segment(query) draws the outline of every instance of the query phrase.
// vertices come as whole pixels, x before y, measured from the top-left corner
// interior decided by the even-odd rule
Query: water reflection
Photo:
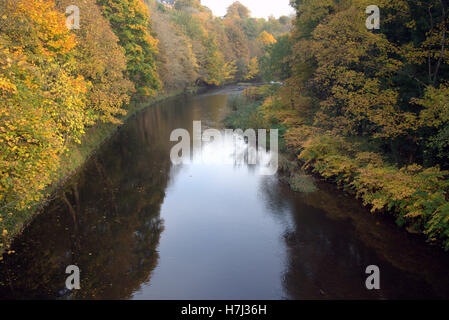
[[[152,124],[144,121],[136,121],[135,125],[127,127],[102,153],[102,157],[93,159],[82,172],[73,179],[41,216],[36,219],[14,245],[17,254],[8,257],[0,270],[2,278],[6,284],[0,290],[1,296],[11,298],[33,297],[46,298],[64,297],[77,298],[127,298],[143,282],[148,281],[151,273],[157,263],[158,255],[156,249],[163,226],[158,214],[162,202],[170,168],[157,146],[146,141],[146,126]],[[82,290],[74,291],[73,295],[65,290],[65,267],[72,264],[80,266],[82,279]]]
[[[184,127],[192,133],[192,121],[201,120],[204,128],[219,128],[226,113],[229,90],[195,97],[182,97],[168,100],[133,118],[66,186],[57,197],[13,245],[16,254],[7,256],[0,264],[0,298],[88,299],[286,299],[373,298],[449,298],[448,256],[436,248],[428,247],[423,241],[400,230],[387,218],[377,215],[371,215],[354,199],[326,184],[320,184],[317,192],[306,194],[294,193],[275,176],[260,176],[258,165],[248,165],[245,156],[237,157],[232,145],[203,144],[203,156],[212,161],[173,166],[169,158],[173,144],[169,142],[171,130]],[[79,265],[81,272],[81,290],[72,292],[65,290],[65,268],[72,264]],[[372,264],[379,265],[381,272],[381,290],[373,292],[365,290],[365,268]],[[228,165],[226,159],[241,160]]]
[[[350,196],[345,195],[334,186],[324,183],[319,183],[319,191],[300,195],[294,193],[285,185],[277,184],[270,179],[261,184],[265,201],[274,216],[286,225],[283,237],[288,249],[288,263],[283,282],[287,297],[291,299],[447,299],[449,295],[449,278],[447,272],[449,265],[449,258],[438,248],[433,248],[424,243],[422,238],[413,236],[397,228],[390,218],[371,214]],[[370,265],[378,265],[381,271],[381,290],[368,291],[365,287],[365,268]],[[286,215],[292,218],[291,223],[286,222]]]

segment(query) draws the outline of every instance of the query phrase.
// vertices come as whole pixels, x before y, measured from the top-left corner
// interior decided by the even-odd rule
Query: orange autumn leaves
[[[55,11],[53,2],[41,0],[24,1],[20,0],[13,4],[2,1],[0,6],[6,17],[1,19],[0,30],[0,97],[2,102],[0,106],[0,213],[12,209],[24,209],[32,202],[41,199],[41,192],[51,181],[53,172],[57,169],[59,157],[70,139],[78,141],[84,131],[85,125],[91,123],[85,109],[84,95],[87,89],[87,84],[81,76],[73,75],[67,63],[67,56],[76,45],[75,37],[69,33],[65,25],[65,16]]]
[[[76,40],[74,35],[69,33],[65,25],[65,16],[61,13],[55,10],[55,5],[53,1],[43,0],[33,0],[29,1],[19,0],[15,3],[16,9],[11,9],[12,5],[8,5],[10,10],[10,15],[7,19],[15,25],[23,25],[15,32],[10,30],[9,34],[14,36],[14,40],[20,42],[33,39],[35,41],[30,41],[36,51],[35,53],[52,56],[58,54],[65,54],[74,48],[76,44]],[[26,34],[18,32],[19,30],[26,31]]]
[[[18,212],[28,208],[43,198],[43,192],[54,180],[60,165],[60,158],[71,143],[79,143],[87,128],[98,121],[120,123],[117,117],[127,113],[123,107],[129,100],[129,94],[134,87],[126,77],[126,59],[123,48],[118,45],[118,40],[94,0],[70,1],[83,8],[85,28],[72,33],[66,28],[65,5],[64,0],[18,0],[14,2],[4,0],[0,1],[0,89],[0,215],[11,211]],[[13,214],[0,222],[1,227],[12,235],[19,230],[23,219],[16,219]]]
[[[136,97],[155,96],[161,89],[160,75],[165,85],[177,79],[176,90],[194,84],[220,85],[232,80],[258,78],[258,59],[264,46],[256,40],[264,29],[267,44],[275,40],[271,34],[278,35],[290,27],[274,18],[269,20],[250,18],[241,7],[237,16],[230,15],[225,23],[210,12],[197,1],[178,1],[174,9],[166,11],[150,0],[0,0],[0,218],[0,230],[6,230],[8,239],[18,231],[31,214],[27,209],[40,202],[44,192],[61,174],[61,157],[75,143],[80,143],[87,129],[99,122],[119,124],[132,94]],[[65,8],[69,5],[79,6],[81,14],[81,29],[69,31],[66,26]],[[148,6],[153,13],[169,23],[173,32],[153,34]],[[232,31],[240,28],[246,31],[231,38]],[[168,29],[165,22],[159,26],[159,31]],[[164,45],[159,52],[160,40]],[[161,57],[166,53],[165,62]]]
[[[266,47],[277,42],[273,35],[265,31],[263,31],[259,36],[257,40],[263,47]]]
[[[121,123],[119,117],[126,114],[124,107],[129,101],[129,93],[133,90],[134,86],[125,76],[127,66],[127,62],[123,49],[118,43],[119,40],[112,30],[107,19],[103,17],[100,8],[96,5],[95,0],[55,0],[56,7],[60,12],[64,12],[69,5],[76,5],[80,10],[81,14],[81,29],[72,31],[76,36],[78,41],[76,49],[73,53],[73,62],[72,64],[76,74],[81,75],[85,80],[89,82],[88,90],[86,94],[88,109],[94,113],[95,120],[99,120],[103,122]]]

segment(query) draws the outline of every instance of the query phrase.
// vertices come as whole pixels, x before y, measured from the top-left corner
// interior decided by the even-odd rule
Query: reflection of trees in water
[[[278,176],[274,175],[272,176],[261,176],[260,188],[259,193],[263,199],[265,205],[274,215],[278,215],[291,208],[291,201],[290,197],[286,197],[284,193],[285,192],[284,187],[280,182]]]
[[[143,114],[133,118],[120,131],[119,135],[104,147],[97,157],[91,160],[82,171],[71,180],[60,194],[28,228],[14,244],[15,255],[8,256],[0,265],[0,297],[11,298],[104,298],[117,299],[129,298],[144,282],[148,282],[159,258],[157,249],[163,226],[159,214],[169,177],[174,176],[169,157],[171,145],[169,139],[172,129],[185,128],[191,131],[193,120],[208,118],[217,123],[221,120],[226,102],[226,96],[212,96],[208,98],[169,99],[158,106],[150,108]],[[65,291],[65,268],[73,263],[81,269],[81,290],[72,292]]]
[[[24,235],[13,245],[18,254],[9,256],[0,267],[0,277],[6,285],[0,287],[0,296],[11,298],[29,297],[50,298],[58,297],[73,298],[101,298],[118,299],[129,298],[141,284],[150,280],[151,273],[157,264],[158,257],[157,248],[163,227],[163,223],[159,217],[160,208],[165,195],[165,190],[170,169],[169,154],[154,137],[154,121],[145,117],[135,118],[134,124],[126,127],[114,141],[107,146],[101,154],[101,159],[93,159],[81,173],[74,177],[56,200],[26,230]],[[81,290],[72,293],[65,290],[65,267],[72,264],[79,266],[81,271]]]
[[[278,204],[287,203],[292,209],[291,219],[293,220],[285,236],[288,253],[287,271],[284,276],[284,284],[288,297],[293,299],[348,298],[428,298],[448,297],[447,288],[449,284],[447,273],[449,262],[447,255],[398,229],[390,220],[378,215],[373,215],[361,207],[360,203],[352,198],[344,195],[332,186],[322,184],[318,192],[303,194],[293,193],[285,184],[264,184],[264,196],[268,207],[279,216],[280,211],[285,211],[285,204],[277,208]],[[367,291],[364,284],[367,276],[364,272],[366,267],[372,264],[378,265],[381,270],[381,291]]]

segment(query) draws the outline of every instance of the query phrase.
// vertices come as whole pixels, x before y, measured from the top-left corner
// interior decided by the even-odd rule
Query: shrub
[[[370,206],[372,212],[390,212],[397,217],[397,223],[402,226],[406,225],[427,236],[430,241],[440,241],[445,249],[449,251],[449,203],[448,199],[449,181],[449,172],[441,170],[437,167],[424,168],[418,165],[406,166],[400,169],[384,161],[381,155],[371,152],[356,152],[357,147],[351,146],[344,138],[327,135],[312,136],[304,133],[311,133],[307,128],[297,129],[288,132],[289,136],[287,140],[290,145],[299,145],[303,148],[298,158],[304,162],[303,167],[319,174],[326,179],[331,180],[355,192],[357,197],[361,198],[366,206]],[[293,139],[293,132],[298,132],[308,139],[304,142],[298,142]]]
[[[247,98],[243,98],[240,96],[234,96],[229,100],[229,104],[235,109],[225,118],[224,122],[226,126],[232,128],[237,129],[241,129],[245,130],[250,128],[254,129],[265,128],[269,127],[263,116],[259,111],[260,103],[258,102],[248,102]]]
[[[288,181],[290,186],[294,191],[304,193],[308,193],[315,192],[317,189],[313,180],[313,178],[307,175],[299,173],[297,173],[288,179]]]

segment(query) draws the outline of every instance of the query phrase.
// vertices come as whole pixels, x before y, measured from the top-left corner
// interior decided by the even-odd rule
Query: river
[[[397,227],[390,217],[371,214],[359,201],[328,184],[316,180],[317,191],[309,193],[295,193],[275,176],[258,175],[257,166],[241,163],[237,165],[196,163],[174,166],[170,160],[170,150],[175,143],[170,141],[170,133],[177,128],[192,130],[193,120],[201,120],[204,128],[221,128],[223,119],[229,110],[226,102],[230,95],[238,92],[238,88],[230,87],[191,97],[175,97],[159,103],[132,117],[64,187],[57,196],[14,242],[11,249],[15,251],[0,263],[0,299],[38,298],[47,299],[407,299],[449,299],[449,255],[438,248],[426,244],[422,238]],[[65,288],[66,270],[67,265],[77,265],[81,271],[81,290],[70,291]],[[381,290],[367,290],[365,269],[371,265],[379,266]],[[230,156],[225,149],[203,144],[204,152],[220,157]]]

